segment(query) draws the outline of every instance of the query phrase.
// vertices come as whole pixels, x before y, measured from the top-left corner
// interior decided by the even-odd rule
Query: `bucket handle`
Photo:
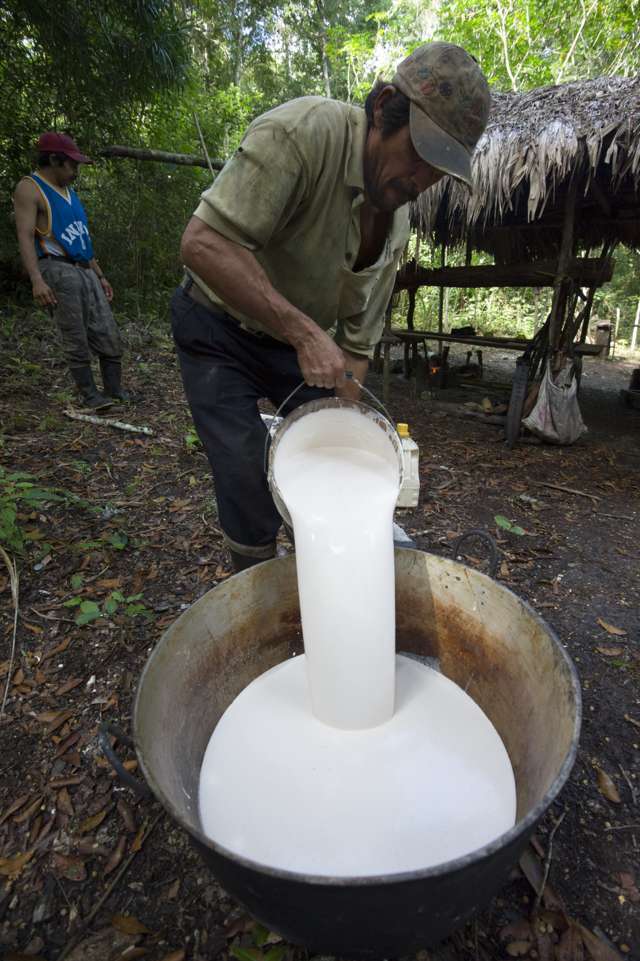
[[[481,529],[471,529],[460,536],[454,543],[452,549],[453,555],[453,559],[456,560],[460,554],[460,550],[461,546],[466,539],[476,538],[483,541],[489,547],[489,576],[495,580],[498,571],[499,561],[499,550],[495,540],[488,532]]]
[[[146,799],[151,797],[151,792],[145,783],[128,772],[117,756],[111,744],[110,738],[115,737],[117,741],[130,748],[134,748],[133,740],[128,736],[116,725],[110,722],[103,722],[99,725],[98,734],[98,743],[102,752],[122,782],[141,798]]]
[[[265,473],[268,471],[268,456],[271,443],[277,429],[276,421],[283,409],[299,390],[307,383],[303,379],[290,393],[280,405],[273,417],[272,423],[267,429],[267,434],[265,439],[264,454],[263,462]],[[357,385],[360,389],[364,393],[375,402],[383,413],[395,431],[397,432],[394,422],[386,408],[376,395],[366,387],[354,376],[352,371],[346,371],[345,374],[346,379],[351,381]]]

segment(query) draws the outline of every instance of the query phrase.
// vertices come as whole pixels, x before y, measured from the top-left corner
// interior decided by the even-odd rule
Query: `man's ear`
[[[379,92],[375,100],[373,110],[373,125],[379,129],[383,129],[383,106],[397,93],[397,88],[391,84],[387,84]]]

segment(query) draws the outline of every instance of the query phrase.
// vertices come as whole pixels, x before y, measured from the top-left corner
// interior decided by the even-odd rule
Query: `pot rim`
[[[554,630],[529,604],[504,584],[497,585],[518,601],[538,624],[542,626],[560,653],[569,676],[575,705],[575,715],[570,747],[556,776],[542,799],[514,826],[484,846],[452,860],[421,869],[382,875],[346,876],[316,875],[273,867],[239,855],[208,837],[199,829],[187,824],[164,794],[145,761],[137,733],[137,719],[145,677],[156,652],[166,637],[165,633],[149,656],[142,671],[135,696],[132,722],[134,746],[143,775],[153,794],[175,821],[204,847],[242,867],[266,876],[285,881],[332,887],[374,887],[383,884],[397,884],[432,879],[458,872],[486,859],[509,845],[520,836],[528,835],[565,785],[575,761],[579,742],[582,716],[582,701],[580,684],[576,668]],[[473,574],[494,587],[498,583],[487,575],[474,569]],[[469,571],[468,565],[432,554],[462,570]],[[294,556],[290,555],[263,562],[267,564],[283,563]],[[416,554],[429,554],[429,552],[406,548],[395,549]],[[241,578],[251,575],[250,569],[233,576]]]

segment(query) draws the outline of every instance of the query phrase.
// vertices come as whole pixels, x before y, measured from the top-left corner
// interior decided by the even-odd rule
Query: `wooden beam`
[[[152,161],[169,164],[192,166],[209,167],[207,161],[204,157],[179,153],[172,153],[153,149],[137,148],[121,145],[112,145],[103,148],[97,152],[99,156],[107,158],[125,158],[146,161]],[[221,160],[210,160],[211,166],[216,170],[221,170],[225,162]]]
[[[537,261],[528,263],[509,265],[485,265],[446,267],[430,269],[424,268],[399,271],[396,278],[396,291],[422,286],[475,288],[492,287],[554,287],[559,265],[557,261]],[[610,280],[613,274],[613,261],[608,258],[582,258],[570,260],[564,271],[567,276],[583,287],[599,286]]]

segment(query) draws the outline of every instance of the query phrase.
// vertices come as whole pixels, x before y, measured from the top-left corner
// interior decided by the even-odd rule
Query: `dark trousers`
[[[197,303],[179,286],[173,296],[171,306],[173,334],[177,347],[183,383],[197,433],[204,446],[214,478],[220,526],[231,549],[246,556],[265,558],[274,555],[276,534],[282,522],[268,488],[264,467],[266,429],[257,406],[258,399],[267,398],[278,408],[303,379],[294,348],[271,337],[253,334],[242,329],[238,322],[224,312],[211,310]],[[284,414],[310,400],[333,395],[333,391],[309,387],[305,383],[280,413]]]

